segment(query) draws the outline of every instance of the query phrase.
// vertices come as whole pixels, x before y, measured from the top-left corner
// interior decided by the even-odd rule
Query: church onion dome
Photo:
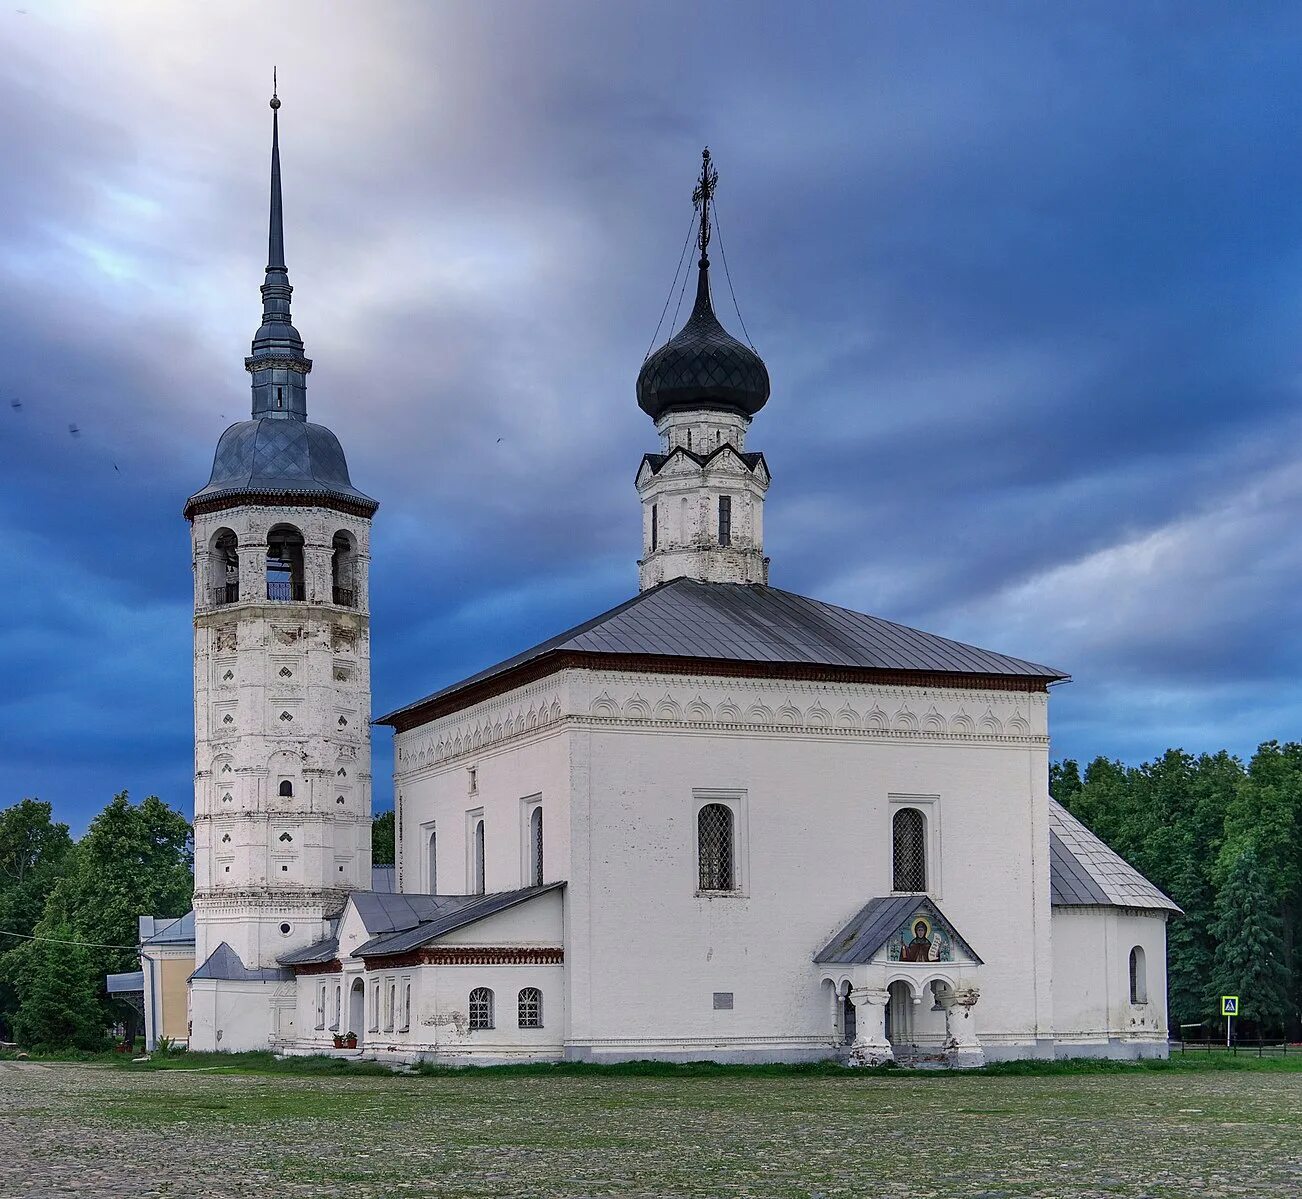
[[[645,360],[636,382],[639,407],[654,420],[673,410],[707,409],[730,411],[750,419],[766,404],[771,390],[767,368],[757,353],[725,330],[715,314],[710,293],[708,247],[711,234],[711,202],[717,178],[707,149],[703,155],[702,174],[693,198],[701,213],[698,243],[700,250],[698,285],[694,308],[683,328]]]

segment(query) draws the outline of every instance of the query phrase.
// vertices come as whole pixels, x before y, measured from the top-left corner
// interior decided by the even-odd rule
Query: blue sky
[[[765,526],[774,584],[1063,668],[1075,677],[1051,702],[1054,756],[1148,758],[1170,746],[1249,753],[1260,739],[1297,737],[1302,716],[1302,453],[1302,10],[1290,5],[1142,4],[386,4],[313,6],[27,3],[0,14],[0,526],[9,559],[0,628],[0,804],[36,794],[76,828],[123,787],[190,809],[192,720],[189,546],[183,499],[206,481],[217,436],[249,409],[243,358],[258,321],[265,227],[271,65],[280,66],[287,239],[296,321],[314,361],[308,411],[342,438],[356,484],[380,500],[371,564],[375,711],[391,709],[626,598],[635,590],[639,519],[632,474],[655,438],[632,390],[682,246],[701,145],[716,155],[723,240],[743,316],[773,378],[773,397],[749,435],[774,470]],[[375,738],[376,807],[389,805],[390,745]]]

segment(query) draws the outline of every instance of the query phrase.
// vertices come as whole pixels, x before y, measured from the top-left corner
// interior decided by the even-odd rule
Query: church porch
[[[817,956],[819,982],[835,1039],[849,1064],[873,1066],[889,1063],[967,1068],[985,1063],[974,1011],[981,995],[978,982],[982,961],[927,896],[906,895],[877,898],[869,902]]]

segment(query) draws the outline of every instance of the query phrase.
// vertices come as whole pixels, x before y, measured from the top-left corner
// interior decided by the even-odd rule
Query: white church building
[[[1064,672],[771,587],[762,531],[769,464],[747,441],[771,390],[764,362],[720,326],[711,300],[709,252],[715,174],[707,152],[697,187],[699,287],[687,324],[641,365],[636,398],[657,433],[635,476],[643,516],[639,593],[617,607],[378,719],[395,730],[396,870],[372,872],[368,580],[370,526],[378,504],[352,485],[339,440],[306,417],[308,360],[292,320],[283,242],[277,111],[273,117],[270,245],[261,324],[245,364],[252,377],[253,415],[221,435],[209,483],[189,499],[195,585],[195,890],[187,1025],[192,1048],[355,1053],[394,1061],[659,1060],[908,1062],[965,1065],[1012,1057],[1165,1055],[1165,923],[1177,907],[1049,798],[1048,703]]]

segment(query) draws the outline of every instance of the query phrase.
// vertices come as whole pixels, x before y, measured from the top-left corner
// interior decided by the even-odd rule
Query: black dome
[[[645,360],[636,382],[639,407],[655,420],[672,409],[705,408],[733,411],[748,417],[754,416],[766,403],[770,393],[770,379],[764,362],[753,350],[729,334],[718,321],[709,296],[708,263],[702,259],[697,298],[689,319],[679,332]]]
[[[294,419],[262,418],[237,423],[228,428],[219,440],[209,483],[189,499],[187,510],[205,501],[240,494],[331,498],[374,510],[375,502],[352,486],[343,450],[335,434],[325,426]]]

